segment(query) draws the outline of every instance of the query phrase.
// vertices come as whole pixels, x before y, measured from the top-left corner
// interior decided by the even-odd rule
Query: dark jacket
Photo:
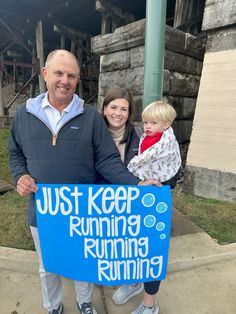
[[[128,134],[127,140],[126,142],[125,151],[124,162],[125,166],[127,166],[129,162],[134,156],[138,154],[139,140],[139,136],[136,131],[136,127],[133,125],[132,125]],[[107,180],[100,174],[98,174],[98,178],[97,183],[100,184],[109,184],[112,182],[108,180]]]
[[[135,185],[140,180],[131,174],[121,160],[119,154],[118,150],[100,114],[94,108],[82,104],[81,99],[77,96],[73,112],[71,118],[63,126],[59,131],[57,135],[53,135],[51,130],[47,125],[47,121],[41,109],[41,103],[44,96],[44,93],[36,98],[29,101],[29,106],[22,105],[19,107],[13,121],[9,139],[9,147],[10,165],[13,176],[16,182],[23,174],[29,174],[35,179],[36,183],[53,184],[95,184],[97,179],[97,173],[99,173],[107,180],[113,184],[120,184]],[[36,226],[34,193],[30,195],[28,210],[28,223],[32,226]]]
[[[132,125],[127,138],[125,149],[125,153],[124,162],[126,166],[127,166],[130,161],[134,156],[138,154],[139,143],[142,130],[141,128],[138,128],[133,125]]]

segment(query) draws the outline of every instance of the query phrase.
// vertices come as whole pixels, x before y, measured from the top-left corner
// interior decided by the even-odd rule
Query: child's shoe
[[[141,303],[139,307],[130,314],[158,314],[159,312],[159,308],[156,304],[151,308],[147,307],[144,303]]]

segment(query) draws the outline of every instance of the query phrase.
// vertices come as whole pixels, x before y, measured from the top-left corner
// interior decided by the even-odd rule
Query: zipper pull
[[[52,145],[55,146],[56,146],[57,136],[58,135],[53,135],[52,141]]]

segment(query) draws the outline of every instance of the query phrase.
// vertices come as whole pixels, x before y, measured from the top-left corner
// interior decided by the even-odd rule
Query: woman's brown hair
[[[116,86],[108,89],[105,95],[102,106],[102,115],[108,127],[109,127],[109,124],[107,119],[104,115],[104,108],[106,108],[110,102],[114,101],[114,100],[122,98],[127,100],[129,104],[129,113],[128,118],[126,122],[125,130],[123,138],[120,142],[120,144],[125,143],[127,140],[129,132],[132,126],[132,121],[134,116],[135,108],[134,101],[131,93],[129,89],[123,88]]]

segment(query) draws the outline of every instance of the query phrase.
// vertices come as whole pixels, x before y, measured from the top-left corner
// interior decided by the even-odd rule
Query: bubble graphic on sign
[[[144,217],[144,225],[149,228],[154,226],[156,222],[156,220],[155,216],[151,215],[148,215]]]
[[[166,212],[168,207],[166,203],[164,202],[159,202],[156,207],[156,211],[159,213],[163,213]]]
[[[166,235],[165,234],[161,234],[160,237],[161,241],[162,240],[166,239]]]
[[[155,196],[153,194],[149,193],[148,193],[144,195],[142,199],[142,204],[146,207],[151,207],[155,202]]]
[[[157,231],[163,231],[165,228],[165,223],[161,222],[158,222],[156,226]]]

